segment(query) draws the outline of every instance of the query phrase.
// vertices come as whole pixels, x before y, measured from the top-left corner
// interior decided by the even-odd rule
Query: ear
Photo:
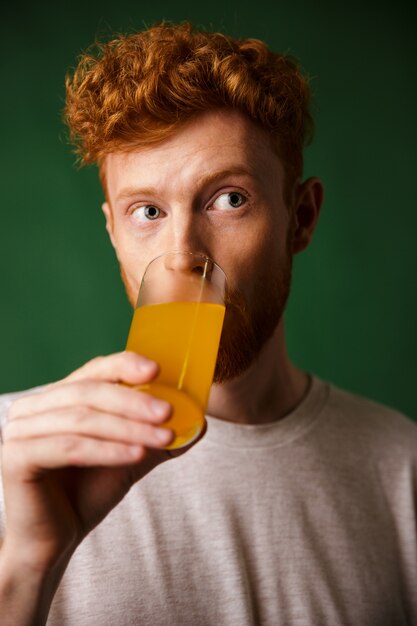
[[[106,224],[106,229],[109,235],[112,244],[115,249],[114,228],[114,224],[112,211],[110,205],[106,202],[105,201],[102,205],[102,210],[105,216]]]
[[[299,185],[297,190],[293,216],[293,221],[292,252],[295,254],[305,249],[309,244],[316,226],[323,200],[323,186],[320,180],[315,177],[311,177]]]

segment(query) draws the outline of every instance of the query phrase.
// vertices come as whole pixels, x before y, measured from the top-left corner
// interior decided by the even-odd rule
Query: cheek
[[[283,263],[287,255],[287,234],[285,228],[271,220],[267,220],[253,225],[250,229],[229,241],[228,252],[228,262],[230,286],[235,287],[245,295],[247,299],[252,300],[259,288],[259,284],[264,283],[266,288]]]
[[[141,279],[146,263],[144,263],[144,252],[141,246],[136,245],[127,238],[116,234],[115,239],[115,247],[116,255],[125,278],[128,280],[130,287],[136,291],[138,291]]]
[[[131,271],[132,267],[135,275],[141,275],[141,270],[145,268],[148,263],[160,253],[161,249],[160,245],[158,245],[159,241],[156,237],[147,237],[139,236],[127,222],[122,222],[115,224],[114,233],[114,242],[116,254],[119,261],[124,267],[126,271]]]

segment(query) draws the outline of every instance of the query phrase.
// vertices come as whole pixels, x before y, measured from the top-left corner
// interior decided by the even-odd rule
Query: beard
[[[239,289],[227,288],[225,299],[226,311],[213,379],[213,383],[221,384],[236,378],[245,372],[257,358],[263,347],[273,334],[284,312],[290,290],[292,270],[292,259],[288,237],[286,253],[278,267],[271,268],[266,259],[261,260],[260,264],[263,269],[256,273],[256,281],[249,301]],[[130,284],[124,269],[120,265],[120,272],[130,304],[135,308],[137,296]]]
[[[275,276],[271,276],[270,271],[263,276],[258,276],[250,304],[239,290],[230,290],[226,297],[226,312],[214,375],[213,382],[219,384],[229,381],[241,375],[249,368],[259,355],[263,347],[273,334],[284,312],[290,290],[292,267],[292,256],[287,255],[279,270]]]

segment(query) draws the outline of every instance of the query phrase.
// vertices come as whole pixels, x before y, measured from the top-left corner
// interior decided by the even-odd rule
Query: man
[[[208,407],[207,431],[198,442],[174,453],[163,450],[175,435],[164,426],[170,407],[128,387],[155,379],[158,365],[130,352],[94,359],[63,380],[22,395],[3,398],[2,465],[4,492],[4,538],[0,554],[1,625],[56,624],[62,626],[145,624],[160,625],[338,624],[353,625],[417,624],[417,563],[415,498],[417,474],[417,428],[397,412],[340,390],[295,367],[286,354],[283,315],[290,285],[292,256],[309,245],[322,203],[322,185],[316,177],[302,182],[302,149],[311,132],[308,86],[292,59],[271,52],[257,40],[237,41],[220,34],[194,31],[189,25],[158,25],[145,32],[117,39],[84,58],[67,84],[66,118],[83,161],[98,163],[106,200],[102,207],[130,302],[134,304],[145,265],[158,254],[175,249],[203,252],[218,262],[227,273],[230,289],[224,332]]]

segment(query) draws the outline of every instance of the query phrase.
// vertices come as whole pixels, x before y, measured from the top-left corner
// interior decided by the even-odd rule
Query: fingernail
[[[168,403],[164,401],[153,399],[150,404],[151,410],[154,415],[158,417],[162,417],[168,414],[170,407],[169,403]]]
[[[135,458],[142,453],[142,447],[140,446],[130,446],[128,449],[128,454],[133,458]]]
[[[171,441],[173,435],[172,431],[167,429],[162,428],[160,429],[154,429],[155,435],[160,442],[165,444]]]
[[[153,361],[144,357],[142,357],[140,362],[138,365],[140,371],[147,371],[153,367],[155,367],[156,363]]]

